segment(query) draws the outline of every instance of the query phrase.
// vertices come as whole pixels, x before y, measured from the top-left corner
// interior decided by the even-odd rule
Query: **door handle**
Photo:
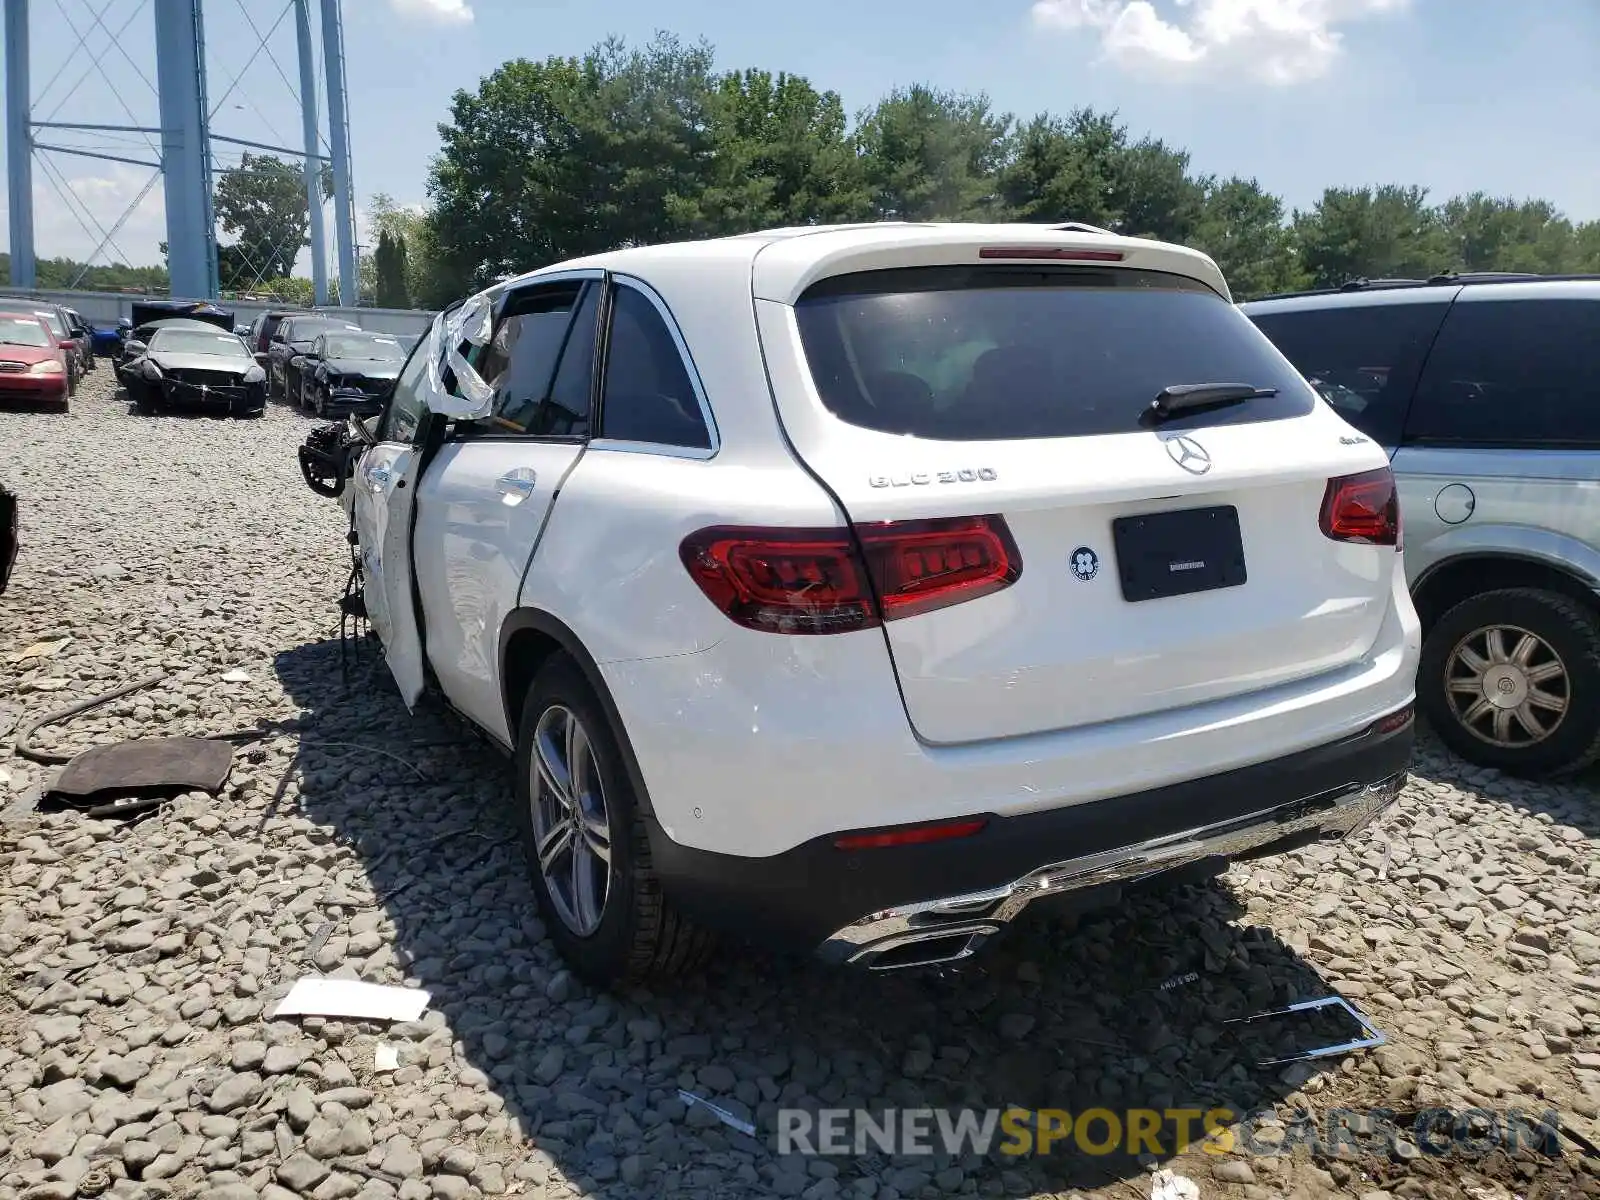
[[[500,477],[495,484],[503,499],[503,503],[510,505],[518,504],[533,494],[536,484],[536,472],[530,468],[517,468]]]

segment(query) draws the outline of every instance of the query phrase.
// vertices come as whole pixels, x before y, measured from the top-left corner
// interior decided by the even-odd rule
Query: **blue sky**
[[[423,202],[428,161],[454,89],[471,87],[508,57],[578,54],[611,33],[642,42],[658,29],[713,42],[721,67],[754,65],[803,73],[857,110],[896,85],[920,82],[989,95],[995,108],[1023,115],[1084,105],[1117,110],[1132,129],[1189,149],[1196,171],[1254,176],[1293,206],[1309,206],[1326,186],[1392,182],[1424,184],[1438,198],[1465,191],[1549,198],[1574,219],[1600,219],[1600,5],[1593,0],[1098,0],[813,0],[803,4],[734,5],[720,0],[344,0],[350,112],[358,204],[380,190],[407,204]],[[149,11],[136,0],[109,0],[104,30],[93,30],[91,16],[106,0],[32,0],[36,120],[122,121],[121,95],[140,124],[155,124],[154,73]],[[297,77],[293,17],[282,0],[204,0],[214,132],[290,146],[299,142],[300,116],[282,76]],[[144,168],[51,155],[59,180],[35,167],[38,252],[85,256],[101,238],[84,233],[57,187],[107,228],[151,176]],[[155,262],[164,225],[158,184],[117,235],[111,256]],[[70,23],[91,31],[92,50],[109,47],[107,33],[129,23],[121,39],[75,93],[66,88],[92,61],[79,50],[39,103],[41,90],[69,57]],[[77,142],[138,158],[149,153],[132,137]],[[268,38],[273,55],[259,54],[245,13]]]

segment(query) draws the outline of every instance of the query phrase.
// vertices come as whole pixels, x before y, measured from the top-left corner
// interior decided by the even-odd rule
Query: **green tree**
[[[1440,209],[1442,223],[1455,257],[1452,265],[1466,271],[1524,271],[1554,273],[1573,269],[1578,256],[1572,224],[1548,201],[1500,199],[1479,192],[1450,199]]]
[[[381,231],[374,258],[375,280],[375,303],[379,308],[407,308],[410,304],[406,268],[407,252],[404,237],[393,235],[386,229]]]
[[[431,223],[444,273],[479,284],[559,259],[630,245],[690,236],[702,228],[700,201],[713,172],[711,48],[660,34],[644,48],[630,51],[618,40],[608,41],[580,59],[513,60],[482,81],[476,92],[458,91],[452,101],[450,121],[439,128],[443,147],[430,168]]]
[[[1210,255],[1220,266],[1235,298],[1240,300],[1293,289],[1303,283],[1289,230],[1285,226],[1282,200],[1264,190],[1257,180],[1234,177],[1223,181],[1205,180],[1203,197],[1190,244]]]
[[[248,290],[261,280],[288,277],[301,250],[308,245],[309,217],[303,168],[271,155],[245,153],[239,165],[218,174],[214,203],[216,219],[223,232],[234,237],[233,243],[218,246],[219,285],[226,290]],[[324,199],[332,195],[332,172],[325,167],[320,175]]]
[[[1114,206],[1116,159],[1125,141],[1125,134],[1112,118],[1081,108],[1064,119],[1041,113],[1017,131],[998,177],[998,190],[1008,218],[1027,222],[1058,223],[1074,220],[1107,227],[1118,225],[1122,214]]]
[[[1294,213],[1293,232],[1302,267],[1316,286],[1337,286],[1354,278],[1427,277],[1450,268],[1453,255],[1439,211],[1426,204],[1426,188],[1386,185],[1354,189],[1328,188],[1311,211]]]
[[[867,193],[847,131],[845,111],[837,92],[818,92],[805,77],[749,70],[724,74],[717,80],[710,107],[712,157],[709,180],[699,202],[701,229],[708,234],[728,234],[775,226],[859,220],[869,212]]]
[[[992,219],[1002,211],[997,176],[1007,159],[1013,117],[992,112],[987,97],[941,91],[920,84],[895,91],[859,117],[855,138],[873,215],[879,219],[918,221]]]

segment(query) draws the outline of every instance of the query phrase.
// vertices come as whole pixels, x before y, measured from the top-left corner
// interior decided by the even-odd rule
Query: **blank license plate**
[[[1117,518],[1112,523],[1113,539],[1124,600],[1138,602],[1240,586],[1248,581],[1237,510],[1232,506],[1216,506]]]

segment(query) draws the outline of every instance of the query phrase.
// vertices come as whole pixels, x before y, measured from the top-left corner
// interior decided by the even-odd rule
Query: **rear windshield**
[[[1235,383],[1278,392],[1233,405],[1174,414],[1161,423],[1163,430],[1280,419],[1311,413],[1316,399],[1306,384],[1236,308],[1196,280],[1164,273],[1116,268],[933,267],[862,273],[829,279],[809,290],[795,306],[807,360],[823,402],[840,419],[864,428],[944,440],[1024,439],[1133,432],[1161,390],[1180,384]]]

